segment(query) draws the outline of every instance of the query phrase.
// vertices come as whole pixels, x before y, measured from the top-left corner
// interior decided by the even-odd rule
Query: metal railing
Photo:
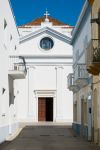
[[[22,72],[27,73],[26,65],[24,57],[20,56],[9,56],[9,71],[24,71]]]
[[[86,59],[87,65],[93,63],[95,64],[100,63],[100,39],[92,39],[89,44],[86,50]]]
[[[74,71],[74,82],[79,79],[87,79],[88,77],[88,73],[86,69],[86,65],[84,64],[77,64],[77,65]]]

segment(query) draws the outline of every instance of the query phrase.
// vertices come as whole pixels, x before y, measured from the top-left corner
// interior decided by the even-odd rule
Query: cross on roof
[[[46,13],[44,15],[46,16],[46,20],[50,14],[49,14],[47,9],[46,8]]]

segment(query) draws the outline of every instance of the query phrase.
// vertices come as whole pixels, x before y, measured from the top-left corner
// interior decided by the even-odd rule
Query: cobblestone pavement
[[[0,145],[0,150],[100,150],[100,148],[95,145],[92,143],[88,142],[84,140],[79,137],[75,136],[73,132],[72,133],[72,129],[64,126],[31,126],[29,127],[25,127],[16,139],[11,142],[5,142],[5,143]]]

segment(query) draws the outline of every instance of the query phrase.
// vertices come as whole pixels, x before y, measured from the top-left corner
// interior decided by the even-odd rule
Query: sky
[[[10,0],[12,5],[13,10],[16,20],[18,26],[25,24],[32,21],[33,20],[42,16],[43,16],[46,10],[47,9],[50,14],[50,16],[59,20],[60,21],[70,25],[75,26],[76,22],[78,18],[83,5],[85,1],[86,0]]]

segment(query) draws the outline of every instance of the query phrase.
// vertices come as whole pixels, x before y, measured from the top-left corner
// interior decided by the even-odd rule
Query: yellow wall
[[[94,109],[93,113],[94,119],[93,118],[94,126],[94,142],[99,144],[100,146],[100,134],[99,136],[100,132],[100,75],[98,76],[93,76],[93,111]],[[92,18],[99,18],[100,16],[99,17],[100,9],[100,0],[92,0],[94,1],[92,7]],[[100,39],[100,25],[99,25],[96,23],[92,23],[92,39]]]

